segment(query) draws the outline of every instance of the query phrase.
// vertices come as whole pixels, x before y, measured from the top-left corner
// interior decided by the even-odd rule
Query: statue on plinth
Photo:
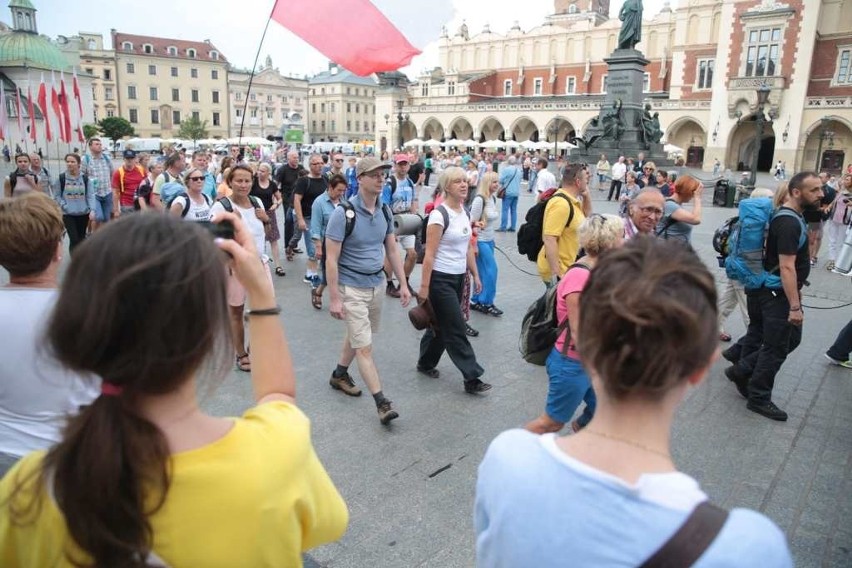
[[[636,44],[641,41],[641,31],[643,7],[642,0],[625,0],[619,15],[619,19],[623,22],[621,28],[618,39],[618,49],[634,49]]]
[[[600,120],[603,129],[602,138],[609,139],[615,141],[620,141],[624,131],[624,123],[622,117],[622,102],[619,98],[618,102],[614,100],[612,108],[602,112]]]
[[[660,128],[659,117],[659,113],[651,114],[651,105],[646,103],[643,114],[637,117],[637,122],[645,147],[648,148],[650,144],[657,143],[661,140],[663,134]]]

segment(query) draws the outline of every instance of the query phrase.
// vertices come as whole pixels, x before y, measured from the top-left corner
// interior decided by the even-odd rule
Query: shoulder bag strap
[[[679,529],[649,558],[639,568],[686,568],[692,566],[701,556],[716,538],[727,520],[729,512],[706,501],[698,505]]]

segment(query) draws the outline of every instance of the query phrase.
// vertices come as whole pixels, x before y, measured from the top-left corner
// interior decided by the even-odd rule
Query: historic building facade
[[[377,125],[376,96],[379,86],[375,76],[362,77],[340,67],[336,64],[330,62],[328,70],[309,79],[309,103],[307,124],[312,142],[326,141],[348,143],[373,142]]]
[[[687,163],[711,168],[715,157],[732,169],[748,166],[756,149],[757,88],[765,83],[771,88],[765,114],[770,123],[766,123],[757,168],[766,170],[779,159],[787,164],[787,170],[818,167],[835,171],[852,158],[852,0],[681,0],[676,11],[666,5],[658,14],[645,14],[641,42],[636,46],[650,61],[643,79],[647,102],[659,113],[665,142],[682,148]],[[439,45],[440,67],[420,77],[406,90],[382,90],[376,103],[382,108],[393,107],[396,100],[404,100],[403,138],[538,141],[564,140],[583,133],[600,108],[608,85],[605,59],[614,51],[621,24],[605,0],[555,0],[554,11],[541,26],[523,32],[517,24],[504,35],[485,29],[473,36],[464,25],[451,36],[445,29]]]
[[[308,80],[282,75],[278,69],[273,67],[271,56],[267,56],[264,66],[256,72],[251,81],[251,93],[247,95],[251,71],[232,68],[228,76],[229,101],[231,116],[230,136],[234,137],[239,136],[241,127],[243,136],[254,136],[258,137],[279,136],[283,137],[287,129],[303,127],[306,114],[308,93]]]

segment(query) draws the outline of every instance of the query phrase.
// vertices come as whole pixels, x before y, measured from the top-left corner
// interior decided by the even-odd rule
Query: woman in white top
[[[604,191],[604,184],[607,178],[610,176],[611,166],[605,154],[601,154],[600,158],[596,165],[596,171],[598,178],[598,191]]]
[[[482,393],[491,389],[491,385],[480,380],[485,371],[478,363],[467,336],[461,305],[465,275],[469,270],[473,275],[475,293],[480,294],[482,287],[471,243],[471,222],[463,206],[468,190],[464,169],[457,167],[448,167],[439,177],[438,185],[444,196],[444,201],[429,214],[419,297],[430,301],[435,314],[436,326],[427,329],[421,340],[420,353],[417,365],[418,371],[432,378],[439,378],[439,373],[436,367],[445,350],[463,375],[465,392],[473,394]]]
[[[471,309],[492,316],[501,316],[504,312],[496,307],[494,303],[496,292],[498,269],[494,254],[495,246],[495,224],[499,218],[496,194],[499,188],[499,175],[491,170],[483,175],[478,188],[477,195],[473,198],[471,206],[471,220],[477,228],[477,243],[476,262],[482,282],[482,291],[471,298]]]
[[[210,213],[213,218],[225,212],[231,212],[240,217],[248,229],[254,242],[255,250],[264,251],[265,232],[264,224],[270,220],[260,200],[249,196],[252,185],[253,172],[248,166],[240,164],[232,167],[224,179],[232,192],[232,196],[220,198],[211,208]],[[246,298],[246,290],[229,267],[227,294],[227,299],[230,309],[231,334],[236,354],[236,366],[239,371],[251,372],[251,364],[245,343],[244,311]],[[267,272],[271,283],[267,256],[260,254]]]
[[[0,265],[9,272],[10,282],[0,289],[0,337],[4,338],[0,344],[0,477],[20,458],[31,451],[45,449],[59,441],[68,416],[76,414],[79,407],[90,403],[99,392],[97,381],[85,381],[78,375],[67,371],[44,350],[42,338],[47,319],[57,299],[58,273],[64,250],[63,241],[65,233],[62,210],[50,197],[40,192],[33,192],[13,199],[0,201]]]
[[[205,180],[205,171],[192,167],[184,175],[184,181],[187,189],[185,195],[179,195],[173,199],[169,209],[169,214],[187,221],[198,222],[204,222],[209,221],[211,214],[211,208],[212,204],[209,197],[203,191]]]

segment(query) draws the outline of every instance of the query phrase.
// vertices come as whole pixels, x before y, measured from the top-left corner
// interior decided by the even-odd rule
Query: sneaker
[[[399,287],[393,284],[393,282],[388,282],[386,290],[386,294],[391,297],[396,298],[400,298]]]
[[[464,380],[464,389],[466,393],[471,394],[479,394],[491,390],[492,385],[484,382],[477,378],[472,380]]]
[[[339,390],[350,396],[357,397],[361,395],[362,391],[354,383],[351,377],[348,373],[340,377],[335,377],[333,373],[329,381],[330,386],[335,390]]]
[[[748,378],[744,378],[737,375],[734,366],[732,366],[725,369],[724,372],[725,376],[736,386],[737,390],[744,398],[748,399]]]
[[[765,403],[757,403],[750,401],[747,404],[747,409],[773,420],[780,421],[786,421],[788,417],[787,413],[776,406],[773,402],[769,401]]]
[[[823,354],[829,362],[834,365],[843,367],[848,369],[852,369],[852,360],[848,360],[844,361],[836,359],[832,357],[827,353]]]
[[[485,313],[485,307],[483,304],[471,302],[470,307],[471,310],[483,313]]]
[[[479,336],[479,332],[478,331],[467,324],[465,324],[466,329],[465,330],[465,334],[470,337],[475,337]]]
[[[305,274],[302,280],[305,283],[309,285],[312,285],[313,283],[313,277],[307,274]]]
[[[320,276],[315,274],[312,278],[311,285],[313,289],[317,289],[321,285],[322,281]]]
[[[390,400],[386,399],[378,405],[377,410],[381,424],[386,425],[399,416],[397,412],[392,409],[392,404]]]

